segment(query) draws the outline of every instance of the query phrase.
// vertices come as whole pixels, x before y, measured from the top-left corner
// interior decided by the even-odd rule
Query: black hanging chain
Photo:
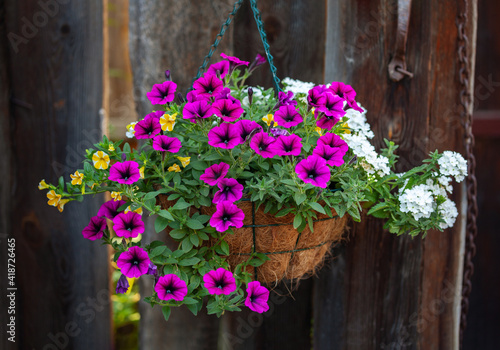
[[[477,197],[477,181],[475,175],[475,171],[476,163],[473,151],[474,145],[474,136],[472,132],[472,98],[470,90],[470,83],[471,79],[470,72],[470,62],[468,58],[469,39],[467,35],[468,15],[468,11],[469,5],[468,0],[463,0],[461,12],[457,18],[458,40],[458,73],[461,86],[460,97],[460,119],[465,131],[465,149],[468,166],[468,175],[466,179],[467,197],[467,211],[463,281],[462,290],[461,308],[460,329],[460,348],[462,348],[463,337],[467,322],[467,315],[469,307],[469,298],[472,287],[471,280],[474,269],[472,259],[476,253],[476,246],[474,241],[477,234],[477,228],[476,219],[478,214]]]

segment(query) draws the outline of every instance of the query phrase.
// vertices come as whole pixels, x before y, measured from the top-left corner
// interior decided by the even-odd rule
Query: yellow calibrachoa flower
[[[70,201],[69,199],[61,199],[58,204],[57,207],[57,209],[61,212],[63,212],[64,208],[64,205]]]
[[[49,205],[57,207],[61,199],[61,195],[57,194],[56,193],[54,190],[50,190],[47,194],[47,198],[49,199],[48,203]]]
[[[41,180],[38,186],[38,189],[41,190],[49,188],[49,185],[45,182],[44,178],[43,180]]]
[[[319,135],[320,136],[324,135],[323,134],[322,129],[320,127],[316,127],[315,130]]]
[[[111,196],[114,201],[118,201],[122,199],[121,192],[118,192],[112,191],[110,195],[111,195]]]
[[[267,123],[267,124],[269,127],[274,120],[274,115],[272,114],[267,114],[266,116],[262,118],[263,121]]]
[[[140,207],[135,210],[133,211],[136,213],[140,215],[144,214],[143,213],[142,207]],[[131,211],[131,207],[129,206],[125,209],[124,213],[127,213]]]
[[[172,131],[174,128],[176,121],[177,112],[171,115],[165,113],[160,119],[160,121],[161,129],[164,131]]]
[[[140,178],[143,179],[145,178],[144,172],[145,170],[145,166],[142,166],[139,170],[140,174]]]
[[[93,183],[91,187],[91,190],[93,190],[93,189],[96,185],[100,185],[97,183]]]
[[[175,157],[178,158],[181,162],[182,166],[185,167],[190,164],[190,158],[192,157]]]
[[[71,180],[72,178],[71,184],[74,185],[81,185],[83,180],[84,174],[81,173],[80,174],[78,170],[73,174],[70,174]]]
[[[346,122],[342,124],[342,129],[344,130],[342,130],[344,134],[351,134],[351,130],[350,130],[347,122]]]
[[[171,172],[181,172],[181,170],[179,166],[180,165],[174,164],[168,168],[168,171]]]
[[[98,151],[93,154],[92,159],[95,168],[104,170],[108,168],[110,162],[110,158],[109,157],[105,152],[101,151]]]
[[[109,144],[108,150],[111,152],[115,151],[114,145],[113,144]]]

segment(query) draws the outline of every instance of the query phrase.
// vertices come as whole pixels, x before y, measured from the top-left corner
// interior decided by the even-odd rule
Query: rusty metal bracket
[[[397,30],[394,54],[388,66],[388,70],[389,76],[392,81],[399,82],[406,76],[413,79],[413,74],[407,70],[406,61],[406,47],[408,32],[411,10],[411,0],[398,0],[398,11]]]

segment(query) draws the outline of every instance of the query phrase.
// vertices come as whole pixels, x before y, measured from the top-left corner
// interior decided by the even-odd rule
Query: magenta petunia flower
[[[198,119],[207,118],[212,116],[215,112],[208,100],[203,99],[198,101],[190,102],[186,103],[182,111],[184,119],[189,119],[191,122],[196,123]]]
[[[355,99],[356,93],[353,88],[349,85],[341,82],[332,82],[329,88],[328,88],[332,93],[346,101],[350,101]]]
[[[290,156],[288,155],[296,156],[300,155],[302,148],[302,138],[294,134],[286,136],[279,136],[276,140],[271,146],[271,151],[280,156]]]
[[[326,160],[327,164],[331,166],[340,166],[345,163],[344,162],[343,156],[342,152],[340,148],[334,148],[324,144],[318,144],[316,148],[314,149],[313,154],[318,156]]]
[[[312,107],[319,107],[320,105],[319,103],[320,99],[324,94],[327,89],[325,85],[319,85],[309,90],[307,99],[308,101],[308,105]]]
[[[104,234],[104,231],[107,227],[105,218],[99,216],[95,216],[90,219],[90,220],[89,224],[82,230],[82,234],[84,238],[88,239],[93,241],[102,238]]]
[[[157,294],[159,299],[164,300],[168,300],[172,299],[178,301],[182,301],[187,294],[188,291],[186,282],[174,274],[169,274],[160,277],[154,288]]]
[[[338,116],[333,116],[325,115],[323,114],[321,118],[316,121],[316,124],[319,128],[324,129],[331,130],[340,119],[340,117]]]
[[[211,226],[215,228],[219,232],[223,232],[229,229],[230,226],[233,226],[237,228],[241,228],[243,226],[244,212],[234,204],[226,201],[227,202],[221,202],[216,205],[216,212],[212,216],[209,222]]]
[[[317,187],[326,188],[329,181],[331,177],[330,170],[326,163],[326,160],[316,155],[312,155],[305,159],[304,159],[297,164],[295,169],[297,176],[301,179],[306,183],[310,183]]]
[[[149,115],[142,120],[137,123],[134,128],[135,132],[134,136],[138,139],[148,139],[153,138],[161,132],[161,126],[159,120],[155,117]]]
[[[343,99],[329,92],[325,92],[322,97],[319,98],[318,103],[319,104],[318,111],[323,112],[326,116],[335,117],[339,119],[346,114],[343,108],[344,103]]]
[[[295,126],[303,122],[303,118],[298,111],[293,105],[286,105],[281,107],[275,112],[274,119],[277,123],[280,126],[288,128]]]
[[[243,65],[248,66],[250,63],[246,61],[243,61],[238,58],[233,56],[229,56],[223,53],[222,53],[219,55],[223,58],[228,60],[231,64],[233,66]]]
[[[210,74],[216,75],[218,78],[223,79],[229,71],[230,66],[228,61],[220,61],[209,66],[206,73],[207,75]]]
[[[220,93],[224,89],[223,83],[216,75],[210,74],[199,78],[193,82],[193,92],[198,95],[206,96],[207,97],[211,97]]]
[[[242,140],[236,128],[233,124],[223,123],[219,126],[211,129],[208,134],[208,144],[212,146],[227,149],[231,149],[240,144]]]
[[[213,199],[213,203],[218,203],[226,201],[234,202],[242,198],[244,186],[235,179],[231,178],[225,178],[220,180],[217,184],[220,190],[216,192]]]
[[[121,253],[116,263],[118,267],[125,276],[131,278],[140,276],[146,274],[149,268],[149,265],[151,262],[146,251],[138,246],[132,246],[125,252]]]
[[[164,83],[158,84],[153,85],[152,90],[146,94],[147,97],[153,105],[166,104],[174,100],[175,96],[175,92],[177,87],[177,84],[171,81],[165,81]]]
[[[251,71],[255,69],[259,66],[265,64],[267,61],[266,57],[265,57],[260,54],[258,52],[254,60],[250,65],[249,67],[249,71]]]
[[[348,106],[355,110],[361,113],[365,112],[364,111],[361,107],[360,108],[355,100],[349,100],[351,101],[347,101]]]
[[[144,118],[144,119],[152,117],[158,120],[165,114],[165,112],[161,110],[160,110],[147,114]]]
[[[139,164],[134,161],[126,161],[122,162],[118,162],[112,165],[110,169],[110,173],[107,180],[115,181],[122,184],[131,184],[139,180],[140,178]]]
[[[257,122],[249,120],[244,119],[236,122],[234,125],[242,140],[245,142],[248,136],[257,131],[261,131],[263,129],[262,128]]]
[[[227,122],[231,122],[235,121],[240,118],[244,111],[238,103],[234,103],[231,99],[220,99],[215,101],[212,105],[214,109],[216,115],[222,119]]]
[[[136,238],[140,234],[144,233],[145,229],[145,225],[140,215],[137,213],[130,211],[126,213],[118,213],[113,220],[113,228],[115,232],[118,237],[132,238]]]
[[[250,309],[255,312],[262,313],[268,311],[269,309],[268,301],[269,297],[269,290],[261,285],[259,281],[253,281],[248,283],[246,291],[247,293],[247,297],[245,301],[245,305]]]
[[[256,153],[260,155],[264,158],[273,158],[276,154],[272,152],[271,146],[276,140],[265,132],[258,132],[252,137],[249,145]]]
[[[222,268],[217,268],[219,269],[210,271],[203,276],[204,286],[210,294],[215,295],[229,295],[236,290],[236,282],[233,274],[229,271]]]
[[[190,103],[203,100],[207,100],[208,103],[210,101],[210,97],[204,95],[200,95],[195,92],[195,91],[192,90],[187,93],[186,98],[187,102],[191,102]]]
[[[153,149],[160,151],[175,153],[179,151],[181,147],[181,143],[179,139],[175,137],[171,137],[164,135],[157,135],[153,140]]]
[[[130,285],[125,275],[121,274],[116,286],[116,293],[118,294],[122,294],[126,293]]]
[[[286,106],[291,105],[293,106],[297,105],[297,101],[292,99],[294,95],[292,91],[289,91],[285,93],[280,91],[278,94],[278,105],[281,106]]]
[[[206,183],[211,186],[215,185],[222,179],[226,176],[229,170],[230,166],[227,164],[223,162],[222,162],[218,164],[213,164],[213,165],[205,169],[205,173],[200,176],[200,180],[204,181]]]
[[[346,142],[339,136],[335,134],[331,133],[326,133],[325,135],[321,136],[318,140],[318,145],[322,144],[327,145],[333,148],[339,148],[341,152],[342,157],[346,154],[349,148]]]
[[[118,213],[118,209],[122,206],[126,204],[126,201],[122,200],[114,201],[116,200],[111,200],[102,204],[100,208],[97,213],[97,216],[101,217],[105,217],[111,220],[113,220]]]

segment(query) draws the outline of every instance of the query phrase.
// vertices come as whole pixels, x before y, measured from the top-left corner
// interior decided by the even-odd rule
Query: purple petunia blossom
[[[226,176],[229,170],[230,166],[227,164],[223,162],[222,162],[218,164],[213,164],[213,165],[205,169],[205,173],[200,176],[200,180],[204,181],[206,183],[211,186],[215,185],[222,179]]]
[[[165,112],[161,110],[160,110],[147,114],[144,118],[144,119],[149,118],[154,118],[158,120],[165,114]]]
[[[349,100],[351,101],[347,101],[348,106],[357,111],[361,113],[365,112],[364,111],[361,107],[360,108],[355,100]]]
[[[272,152],[271,147],[270,147],[276,140],[265,132],[257,132],[252,138],[249,145],[256,153],[260,155],[264,158],[273,158],[276,154]]]
[[[149,115],[146,118],[140,121],[136,124],[134,128],[135,132],[134,136],[138,139],[148,139],[153,138],[161,132],[161,126],[158,119]]]
[[[187,294],[188,291],[186,282],[174,274],[169,274],[160,277],[154,288],[157,294],[159,299],[164,300],[171,300],[182,301]]]
[[[145,225],[140,215],[137,213],[130,211],[126,213],[119,213],[113,220],[113,228],[115,232],[118,237],[131,238],[136,238],[140,234],[144,233]]]
[[[147,274],[156,276],[158,273],[158,269],[156,265],[152,263],[150,263],[148,269]]]
[[[164,83],[158,84],[153,85],[152,90],[146,94],[147,97],[153,105],[166,104],[172,101],[175,97],[175,93],[177,86],[177,84],[171,81],[165,81]]]
[[[342,152],[340,148],[334,148],[324,144],[318,144],[316,148],[314,149],[313,154],[318,156],[326,160],[327,164],[331,166],[340,166],[345,163],[344,162],[343,156]]]
[[[245,305],[250,309],[255,312],[262,313],[268,311],[269,309],[268,301],[269,297],[269,290],[261,285],[259,281],[253,281],[248,283],[246,291],[247,293],[247,297],[245,301]]]
[[[298,111],[293,105],[284,105],[279,108],[274,115],[274,119],[277,123],[280,126],[288,128],[295,126],[303,122],[303,118]]]
[[[208,102],[210,101],[210,97],[204,95],[200,95],[195,92],[191,90],[187,93],[186,98],[187,102],[191,102],[190,103],[198,101],[205,100]]]
[[[126,204],[126,201],[122,200],[114,201],[116,200],[111,200],[102,204],[100,208],[97,213],[97,216],[101,217],[105,217],[111,220],[113,220],[118,213],[118,209],[122,206]]]
[[[314,107],[318,107],[320,106],[319,101],[320,99],[324,94],[327,89],[325,85],[319,85],[309,90],[307,99],[308,103],[309,106]]]
[[[244,120],[240,120],[234,124],[235,127],[240,136],[244,143],[246,141],[248,136],[252,134],[253,132],[262,130],[262,128],[257,122],[249,120],[243,119]]]
[[[267,61],[266,57],[265,57],[260,54],[258,52],[254,60],[250,65],[249,67],[249,71],[252,71],[261,65],[265,64]]]
[[[320,137],[317,142],[318,145],[322,144],[327,145],[333,148],[340,148],[342,157],[346,154],[349,148],[346,142],[339,136],[335,134],[331,133],[326,133],[326,134]]]
[[[287,131],[288,130],[277,128],[270,128],[269,130],[271,134],[275,137],[282,136],[286,136],[291,134]]]
[[[331,130],[340,119],[340,117],[336,116],[331,116],[325,115],[323,114],[321,118],[316,121],[316,124],[319,128],[324,129]]]
[[[204,286],[210,294],[215,295],[229,295],[236,290],[236,282],[233,274],[229,271],[222,268],[217,268],[219,269],[210,271],[203,276]]]
[[[235,179],[231,178],[225,178],[220,180],[217,184],[220,190],[216,192],[213,199],[213,203],[218,203],[226,201],[234,202],[242,198],[244,186]]]
[[[216,75],[210,74],[199,78],[193,82],[193,92],[197,94],[202,96],[211,97],[220,93],[224,89],[223,83]]]
[[[286,136],[279,136],[276,140],[271,146],[271,151],[280,156],[296,156],[300,155],[302,148],[302,138],[294,134]]]
[[[243,220],[245,216],[243,211],[234,204],[230,202],[221,202],[216,205],[216,212],[212,216],[209,222],[211,226],[215,228],[219,232],[223,232],[229,229],[230,225],[240,229],[243,225]]]
[[[126,252],[121,253],[116,263],[118,267],[125,276],[130,278],[139,277],[147,273],[149,266],[151,262],[146,251],[138,246],[132,246]]]
[[[278,94],[278,105],[281,106],[286,106],[291,105],[293,106],[297,105],[297,101],[292,99],[294,95],[292,91],[289,91],[285,93],[280,91]]]
[[[239,65],[243,65],[247,66],[251,63],[249,62],[240,60],[239,58],[233,56],[229,56],[223,53],[221,53],[220,56],[225,59],[227,59],[230,63],[232,67],[238,66]]]
[[[216,115],[222,119],[227,122],[231,122],[235,121],[240,118],[244,111],[238,103],[234,103],[231,99],[220,99],[215,101],[212,105],[214,109]]]
[[[183,109],[183,119],[189,119],[191,122],[196,123],[198,119],[207,118],[212,116],[215,112],[208,100],[203,99],[198,101],[190,102],[186,103]]]
[[[216,75],[219,79],[224,79],[224,78],[229,71],[230,65],[228,61],[220,61],[209,66],[206,73],[207,75],[210,74]]]
[[[318,103],[319,105],[318,110],[328,116],[333,117],[338,117],[339,119],[346,114],[343,108],[344,103],[343,99],[329,92],[325,92],[322,97],[319,98]]]
[[[153,149],[160,151],[175,153],[179,151],[181,147],[181,143],[179,139],[175,137],[171,137],[164,135],[157,135],[153,140]]]
[[[350,101],[355,99],[356,93],[353,88],[349,85],[341,82],[332,82],[329,88],[328,89],[335,95],[341,98],[346,101]]]
[[[306,183],[310,183],[317,187],[326,188],[329,181],[331,177],[330,170],[326,163],[326,160],[316,155],[312,155],[305,159],[304,159],[297,164],[295,169],[297,176],[301,179]]]
[[[122,294],[126,293],[130,285],[125,275],[121,274],[116,286],[116,293],[118,294]]]
[[[107,180],[115,181],[122,184],[131,184],[139,180],[140,178],[139,164],[134,161],[126,161],[122,162],[118,162],[112,165],[110,169],[110,173]]]
[[[104,231],[107,227],[105,218],[99,216],[95,216],[90,219],[90,220],[89,224],[82,230],[82,234],[84,238],[88,239],[93,241],[102,238],[104,234]]]
[[[208,134],[208,144],[212,146],[227,149],[231,149],[240,144],[242,140],[236,128],[233,124],[223,123],[219,126],[211,129]]]

